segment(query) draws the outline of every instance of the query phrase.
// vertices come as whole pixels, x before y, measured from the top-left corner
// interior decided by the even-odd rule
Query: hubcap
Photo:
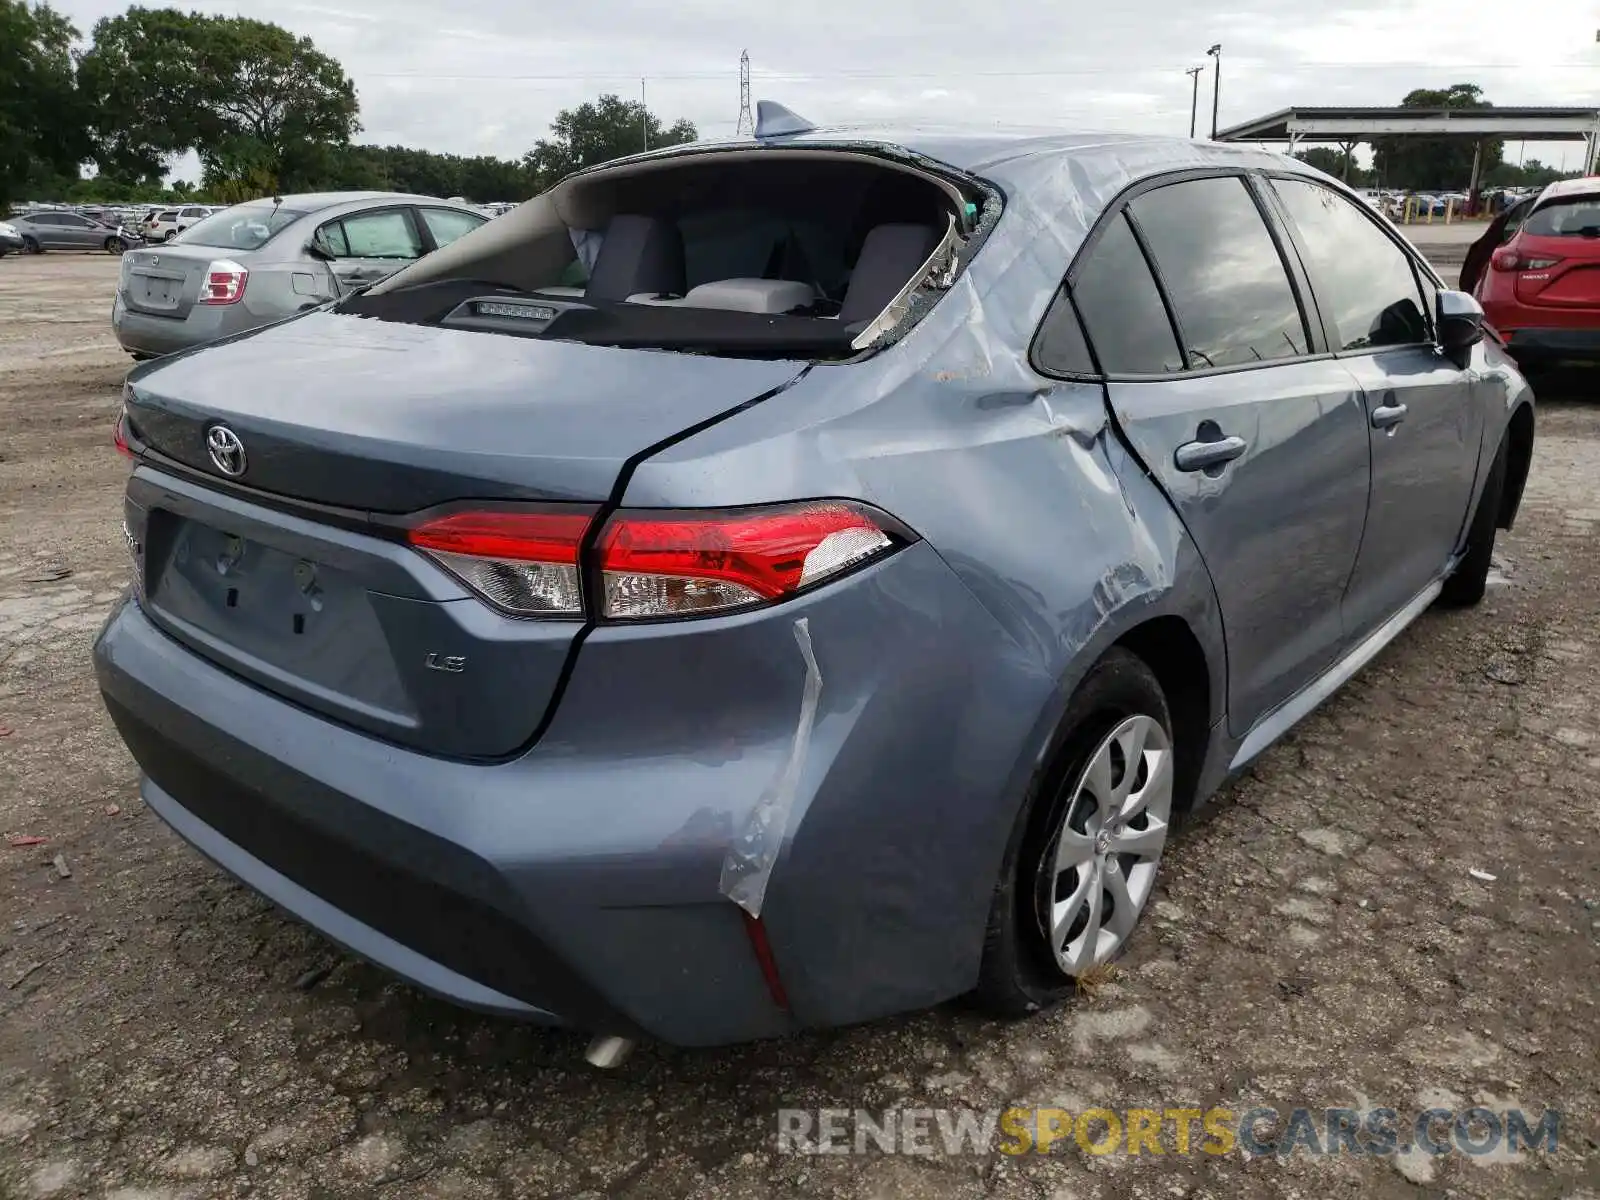
[[[1040,925],[1061,971],[1075,977],[1115,955],[1129,937],[1149,897],[1168,833],[1172,801],[1173,771],[1171,741],[1157,720],[1141,715],[1125,719],[1099,744],[1072,788],[1060,828],[1041,862],[1038,892]]]

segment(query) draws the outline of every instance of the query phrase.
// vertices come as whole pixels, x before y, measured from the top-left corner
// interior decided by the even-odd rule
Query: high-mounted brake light
[[[1558,257],[1537,257],[1524,255],[1514,247],[1507,246],[1498,249],[1491,255],[1491,266],[1496,270],[1508,272],[1544,269],[1557,264],[1562,260]]]
[[[610,519],[598,542],[604,581],[604,616],[613,620],[655,619],[742,608],[775,601],[893,549],[896,539],[862,507],[835,500],[739,511],[619,512]]]
[[[243,297],[248,279],[248,270],[240,264],[231,260],[218,260],[210,263],[198,302],[204,305],[224,305],[236,303]]]
[[[407,539],[495,607],[517,616],[581,616],[583,609],[578,551],[594,510],[587,507],[554,511],[483,511],[459,512],[427,520],[407,532]]]

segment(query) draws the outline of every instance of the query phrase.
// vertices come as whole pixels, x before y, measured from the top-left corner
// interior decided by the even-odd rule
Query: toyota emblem
[[[210,426],[206,432],[206,446],[212,463],[223,474],[230,477],[243,476],[247,466],[246,452],[241,441],[233,431],[224,425],[218,424]]]

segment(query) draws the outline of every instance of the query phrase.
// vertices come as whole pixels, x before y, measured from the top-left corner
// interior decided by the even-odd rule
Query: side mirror
[[[1479,302],[1470,294],[1458,291],[1443,290],[1438,293],[1435,319],[1439,344],[1445,355],[1462,367],[1466,364],[1471,347],[1482,341],[1485,335],[1485,315]]]

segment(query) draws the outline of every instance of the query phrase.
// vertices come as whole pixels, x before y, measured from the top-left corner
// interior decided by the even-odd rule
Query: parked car
[[[1458,280],[1460,290],[1478,295],[1477,288],[1494,250],[1503,245],[1516,233],[1538,196],[1530,196],[1512,202],[1490,221],[1482,236],[1470,246],[1465,256]]]
[[[1308,714],[1432,604],[1471,605],[1483,596],[1495,532],[1515,518],[1533,444],[1532,394],[1509,359],[1482,334],[1482,313],[1352,192],[1301,162],[1240,146],[1154,137],[828,134],[764,103],[758,140],[676,147],[589,169],[373,287],[261,331],[131,371],[115,437],[133,461],[124,516],[135,581],[96,641],[98,682],[154,811],[220,866],[360,955],[468,1007],[619,1035],[707,1045],[874,1018],[970,992],[991,1011],[1018,1016],[1054,1002],[1136,936],[1173,824]]]
[[[212,210],[206,206],[192,204],[162,209],[147,217],[142,231],[146,239],[155,242],[170,241],[178,235],[212,215]]]
[[[1495,221],[1470,251],[1461,276],[1464,287],[1473,268],[1472,286],[1489,319],[1518,363],[1529,371],[1564,361],[1600,363],[1600,176],[1552,182],[1535,197],[1518,203]]]
[[[169,242],[126,258],[114,300],[112,323],[118,342],[136,358],[157,356],[244,331],[317,306],[354,289],[374,282],[488,221],[481,213],[435,198],[389,193],[330,193],[280,197],[222,209]]]
[[[36,254],[52,250],[100,250],[119,255],[142,240],[136,231],[120,226],[109,225],[70,211],[40,211],[13,217],[10,222],[22,239],[24,252]]]
[[[20,233],[11,223],[0,221],[0,257],[4,257],[8,253],[19,251],[24,248],[24,242]]]

